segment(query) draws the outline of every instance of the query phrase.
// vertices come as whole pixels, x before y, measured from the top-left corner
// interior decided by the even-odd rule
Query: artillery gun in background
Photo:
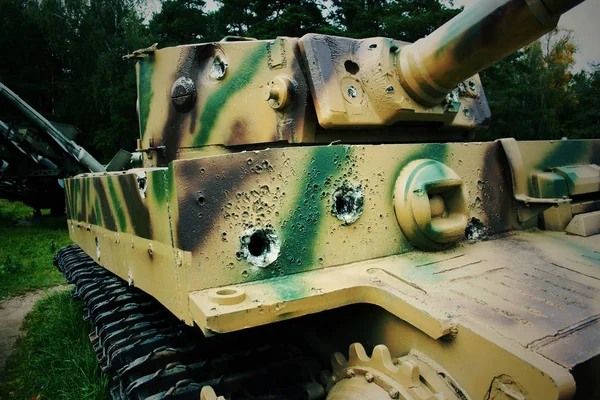
[[[131,160],[131,154],[122,149],[106,168],[74,141],[79,132],[74,126],[49,121],[2,83],[0,83],[0,105],[9,107],[15,110],[33,126],[15,128],[14,124],[0,121],[0,198],[6,198],[12,201],[21,201],[35,209],[37,214],[42,209],[50,207],[52,214],[64,216],[65,206],[65,197],[62,183],[63,179],[86,171],[101,172],[122,169]]]
[[[87,173],[66,180],[68,228],[75,244],[58,252],[55,261],[85,303],[96,330],[90,335],[102,368],[113,373],[113,399],[215,399],[216,393],[230,399],[539,399],[598,398],[600,285],[599,194],[600,144],[598,140],[519,142],[510,138],[488,143],[460,142],[489,119],[490,113],[477,72],[555,27],[561,14],[579,2],[552,0],[481,0],[427,37],[412,44],[384,38],[352,39],[313,34],[262,41],[227,38],[220,42],[137,51],[138,107],[143,167],[119,172]]]

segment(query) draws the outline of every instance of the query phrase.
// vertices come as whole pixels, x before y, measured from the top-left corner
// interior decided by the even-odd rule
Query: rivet
[[[179,77],[174,83],[171,90],[171,99],[173,104],[177,111],[186,112],[190,110],[194,104],[196,99],[196,90],[194,82],[190,78],[186,77]]]
[[[374,381],[374,375],[368,372],[365,375],[365,377],[366,381],[370,383]]]
[[[273,109],[281,110],[288,106],[293,99],[294,85],[292,81],[288,78],[283,76],[278,76],[271,81],[265,94],[265,98]]]

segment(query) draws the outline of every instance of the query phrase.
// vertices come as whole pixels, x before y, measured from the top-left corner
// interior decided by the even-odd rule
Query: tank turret
[[[555,27],[560,15],[581,1],[480,0],[428,36],[412,44],[382,37],[355,39],[308,33],[300,39],[283,37],[272,40],[244,40],[229,37],[220,42],[172,47],[158,50],[156,45],[130,55],[138,59],[138,105],[140,124],[139,150],[146,154],[144,166],[165,165],[182,154],[197,151],[217,153],[244,146],[255,148],[266,145],[326,143],[337,141],[351,143],[461,140],[472,136],[475,128],[485,126],[490,116],[490,110],[477,72],[534,40]]]

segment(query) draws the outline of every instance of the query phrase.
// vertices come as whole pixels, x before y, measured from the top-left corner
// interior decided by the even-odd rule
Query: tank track
[[[212,386],[218,394],[234,400],[243,399],[265,400],[320,399],[325,395],[324,388],[316,381],[322,366],[312,357],[308,356],[296,346],[286,343],[287,335],[275,329],[257,329],[236,333],[205,338],[199,329],[186,326],[153,298],[100,266],[76,245],[70,245],[59,250],[55,257],[55,263],[68,282],[75,285],[73,296],[82,300],[85,307],[85,317],[94,323],[94,331],[89,335],[101,369],[112,376],[110,394],[113,400],[135,399],[168,400],[199,399],[202,386]]]

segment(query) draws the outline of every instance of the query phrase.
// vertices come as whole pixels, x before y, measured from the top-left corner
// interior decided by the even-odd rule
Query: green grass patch
[[[28,218],[34,215],[34,209],[30,207],[19,201],[12,202],[6,199],[0,199],[0,222],[5,223],[5,224],[20,219]]]
[[[0,214],[4,223],[0,223],[0,300],[25,293],[32,290],[50,287],[65,283],[64,279],[57,269],[53,264],[53,256],[58,249],[70,243],[65,218],[44,217],[32,219],[15,223],[22,215],[26,215],[24,205],[2,201],[0,205]],[[12,223],[5,223],[8,219]]]
[[[9,359],[0,388],[0,399],[6,400],[57,399],[107,399],[108,376],[100,371],[95,355],[88,337],[92,329],[91,323],[83,321],[83,308],[80,302],[73,300],[69,290],[53,294],[37,303],[24,322],[25,335],[18,342],[13,356]]]

